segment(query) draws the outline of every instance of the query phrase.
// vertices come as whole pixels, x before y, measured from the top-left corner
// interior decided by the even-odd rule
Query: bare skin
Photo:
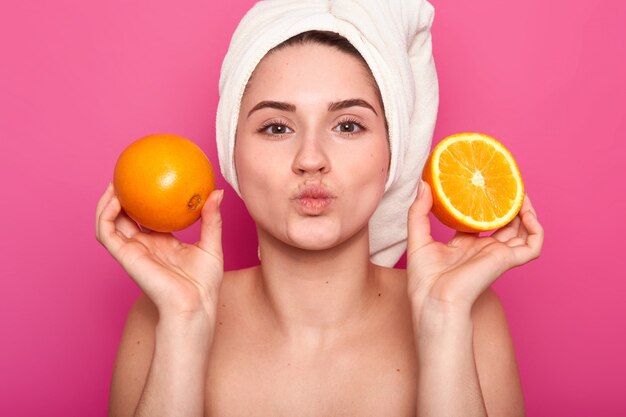
[[[256,268],[223,273],[219,205],[220,191],[214,192],[202,211],[201,237],[197,245],[182,245],[171,235],[141,232],[122,212],[110,186],[98,205],[97,237],[145,292],[130,312],[119,351],[111,387],[110,416],[355,416],[453,416],[519,416],[525,413],[515,357],[502,307],[489,286],[505,271],[538,257],[544,236],[528,197],[517,219],[490,237],[459,233],[448,243],[435,242],[430,235],[429,212],[433,202],[427,185],[422,185],[409,214],[408,271],[376,267],[369,262],[367,223],[383,194],[389,157],[383,115],[371,77],[357,58],[323,45],[290,46],[265,57],[256,69],[242,102],[235,158],[242,197],[257,226],[262,263]],[[311,207],[293,196],[310,186],[323,187],[333,201],[328,205]],[[339,109],[328,105],[356,98],[366,102]],[[257,106],[268,101],[286,103],[290,106]]]

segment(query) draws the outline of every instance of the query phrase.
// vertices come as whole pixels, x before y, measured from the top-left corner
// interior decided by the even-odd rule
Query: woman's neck
[[[322,348],[332,342],[338,336],[361,324],[371,313],[377,299],[379,284],[376,268],[369,262],[369,244],[367,227],[347,241],[331,249],[312,251],[295,248],[288,245],[259,230],[259,242],[261,262],[258,290],[263,304],[278,328],[288,339],[315,349]]]

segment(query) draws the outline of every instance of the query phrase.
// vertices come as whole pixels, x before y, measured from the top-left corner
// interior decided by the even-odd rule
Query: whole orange
[[[194,223],[200,216],[201,210],[206,200],[215,187],[214,173],[210,162],[201,149],[192,141],[173,134],[152,134],[139,139],[129,145],[120,155],[115,166],[113,181],[117,196],[123,209],[134,221],[151,230],[162,232],[171,232],[183,229]]]

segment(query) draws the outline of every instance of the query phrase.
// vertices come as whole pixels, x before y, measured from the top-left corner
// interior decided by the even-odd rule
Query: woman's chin
[[[287,236],[286,243],[300,249],[316,251],[330,249],[340,244],[346,238],[341,236],[337,227],[332,228],[322,227],[298,227],[287,231]]]
[[[353,222],[346,222],[332,216],[326,216],[312,217],[304,219],[299,216],[287,219],[289,220],[281,225],[276,223],[270,224],[266,223],[266,227],[259,227],[260,239],[261,234],[279,241],[288,246],[302,250],[317,251],[329,250],[339,246],[365,232],[365,237],[367,240],[367,223],[359,225]]]
[[[326,236],[319,236],[315,237],[311,236],[290,236],[287,242],[290,246],[305,250],[317,251],[330,249],[340,244],[341,240],[336,237]]]

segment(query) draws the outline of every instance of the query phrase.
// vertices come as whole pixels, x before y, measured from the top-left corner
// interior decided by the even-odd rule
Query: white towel
[[[420,176],[431,146],[438,106],[438,83],[433,56],[430,30],[434,16],[434,8],[425,0],[265,0],[257,3],[245,15],[234,33],[222,66],[219,84],[220,97],[217,111],[216,136],[220,166],[224,178],[239,192],[234,162],[235,134],[242,95],[253,70],[269,50],[293,36],[309,30],[321,30],[335,32],[345,37],[361,54],[369,66],[380,89],[387,119],[391,154],[390,168],[384,197],[369,223],[371,260],[376,264],[391,267],[396,263],[406,249],[408,209],[415,197]]]

